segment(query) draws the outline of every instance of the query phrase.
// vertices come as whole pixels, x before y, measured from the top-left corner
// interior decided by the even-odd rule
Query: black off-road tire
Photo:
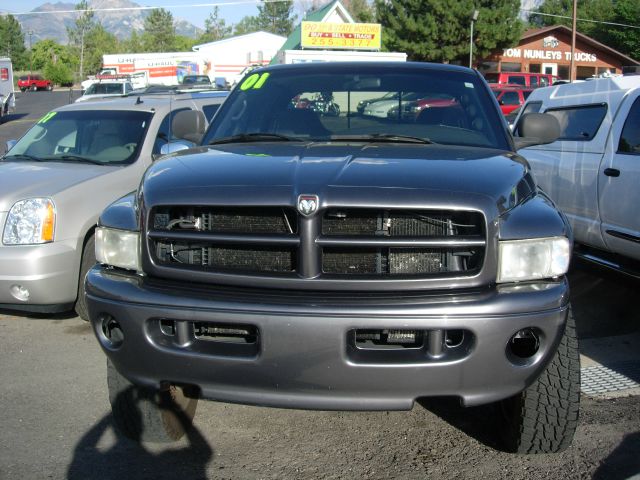
[[[181,438],[191,427],[197,404],[197,399],[186,396],[182,388],[173,385],[164,390],[157,390],[134,385],[117,371],[111,361],[107,360],[107,380],[110,400],[114,422],[117,429],[122,435],[137,442],[151,442],[166,443],[175,441]]]
[[[34,85],[31,85],[30,90],[30,91],[34,92],[37,91],[37,87],[34,83]]]
[[[93,234],[87,240],[83,248],[81,263],[80,267],[76,302],[74,307],[75,311],[80,318],[86,321],[90,321],[85,295],[84,280],[87,273],[96,262],[95,253],[95,239]]]
[[[551,362],[533,384],[521,393],[502,402],[505,420],[503,440],[507,451],[523,454],[554,453],[561,452],[570,446],[578,423],[580,396],[580,365],[578,343],[571,309],[569,309],[565,331],[557,351]]]

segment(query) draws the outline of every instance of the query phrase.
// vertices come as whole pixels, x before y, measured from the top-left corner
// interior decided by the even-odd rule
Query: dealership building
[[[475,66],[484,73],[489,72],[514,72],[547,73],[555,75],[562,79],[570,79],[571,57],[571,44],[572,30],[565,26],[557,25],[544,28],[527,30],[523,35],[518,45],[493,54],[489,57],[478,62]],[[586,79],[608,72],[614,74],[622,73],[622,66],[638,66],[639,62],[577,31],[574,58],[574,65],[575,79]]]

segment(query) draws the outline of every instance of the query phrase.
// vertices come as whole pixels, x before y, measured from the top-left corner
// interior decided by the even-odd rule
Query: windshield
[[[114,94],[118,95],[123,94],[124,90],[124,83],[94,83],[87,88],[84,95],[105,94]]]
[[[138,157],[151,116],[149,112],[100,110],[86,111],[73,111],[50,112],[31,128],[2,159],[16,161],[24,160],[41,161],[79,162],[109,164],[130,164]]]
[[[463,71],[420,68],[382,68],[371,65],[335,64],[318,68],[276,68],[268,70],[256,70],[242,80],[218,112],[202,144],[226,142],[237,137],[241,141],[276,141],[275,135],[301,141],[327,141],[380,139],[384,136],[398,138],[402,136],[443,144],[482,146],[509,149],[506,133],[499,128],[502,122],[489,91],[477,75]]]

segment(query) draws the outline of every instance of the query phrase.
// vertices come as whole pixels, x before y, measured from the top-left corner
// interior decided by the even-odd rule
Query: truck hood
[[[15,202],[23,199],[35,197],[53,197],[58,193],[87,180],[93,178],[113,172],[115,167],[102,166],[73,163],[45,162],[40,163],[19,161],[9,162],[0,162],[0,212],[8,211]]]
[[[320,197],[321,206],[341,205],[376,206],[383,204],[400,207],[424,205],[426,201],[448,207],[486,205],[482,209],[502,212],[511,208],[516,190],[522,198],[525,188],[530,192],[533,187],[526,161],[514,153],[500,150],[457,146],[397,144],[273,143],[253,143],[200,147],[156,162],[146,173],[143,185],[144,199],[147,206],[166,204],[275,205],[295,205],[299,194],[314,194]]]

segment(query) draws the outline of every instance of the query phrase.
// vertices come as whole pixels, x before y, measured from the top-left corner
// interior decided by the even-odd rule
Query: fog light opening
[[[464,338],[464,330],[447,330],[445,334],[445,343],[448,348],[454,348],[459,346],[463,344]]]
[[[106,314],[101,314],[101,328],[103,337],[108,345],[112,348],[117,348],[121,346],[124,340],[124,333],[120,325],[115,318],[110,315]]]
[[[538,352],[540,345],[540,338],[538,333],[532,328],[525,328],[515,333],[509,341],[508,347],[511,353],[516,357],[522,359],[528,359],[534,356]]]
[[[176,328],[175,321],[171,320],[169,320],[163,319],[165,320],[160,320],[160,329],[163,334],[167,336],[175,336],[176,334]]]
[[[12,296],[18,300],[23,302],[27,302],[30,298],[30,294],[29,289],[21,285],[12,285],[10,288],[10,292]]]

